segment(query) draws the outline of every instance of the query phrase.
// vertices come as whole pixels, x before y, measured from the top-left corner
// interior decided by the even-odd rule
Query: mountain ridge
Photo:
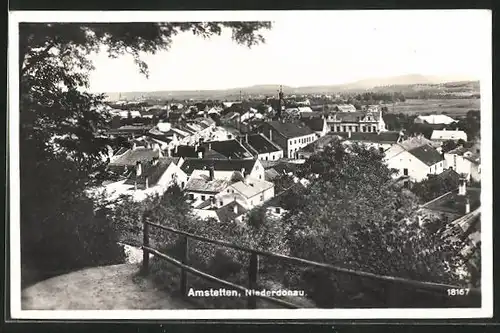
[[[295,86],[274,84],[259,84],[250,86],[224,89],[173,90],[143,91],[104,93],[111,99],[118,99],[119,95],[126,98],[152,97],[173,98],[215,98],[223,96],[228,97],[230,96],[237,97],[241,94],[246,95],[276,95],[281,85],[285,94],[302,94],[315,93],[360,91],[383,87],[405,85],[413,85],[426,84],[430,85],[457,82],[474,82],[478,80],[469,76],[461,75],[434,75],[409,74],[396,76],[377,78],[368,78],[352,82],[328,85]]]

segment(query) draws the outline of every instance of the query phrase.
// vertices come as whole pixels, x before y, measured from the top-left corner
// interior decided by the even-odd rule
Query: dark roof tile
[[[426,165],[431,166],[443,160],[443,158],[439,152],[435,149],[432,147],[428,145],[422,145],[424,146],[417,147],[407,151],[426,164]]]

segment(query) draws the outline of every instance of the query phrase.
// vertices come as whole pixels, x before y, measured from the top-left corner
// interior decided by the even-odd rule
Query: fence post
[[[252,292],[257,289],[258,272],[259,266],[259,258],[257,253],[252,252],[250,257],[249,268],[249,288],[251,292]],[[251,295],[252,296],[248,296],[247,303],[247,308],[252,309],[256,309],[257,307],[257,299],[256,297]]]
[[[182,246],[181,261],[182,263],[187,265],[189,260],[189,240],[187,236],[183,236],[182,239]],[[185,296],[188,294],[187,285],[188,287],[187,278],[187,273],[185,269],[181,268],[181,281],[180,290],[182,295]]]
[[[149,226],[148,221],[145,217],[143,220],[143,246],[148,247],[149,247]],[[149,272],[149,253],[147,250],[143,249],[143,253],[142,272],[146,276]]]

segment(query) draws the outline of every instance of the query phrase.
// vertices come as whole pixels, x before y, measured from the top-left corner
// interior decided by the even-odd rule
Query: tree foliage
[[[441,239],[440,235],[408,222],[417,202],[416,197],[405,189],[391,185],[391,171],[384,165],[381,155],[375,150],[369,150],[356,146],[345,148],[338,143],[313,156],[303,165],[302,176],[309,177],[310,185],[299,193],[297,204],[284,218],[291,225],[287,237],[291,255],[352,269],[419,280],[448,283],[459,281],[456,270],[462,263],[456,251],[456,245]],[[412,299],[398,299],[402,290],[385,284],[339,274],[331,274],[313,269],[290,271],[290,282],[305,289],[316,301],[319,306],[375,306],[411,304]],[[398,291],[394,294],[389,290]]]
[[[105,167],[107,163],[108,145],[114,145],[109,139],[101,135],[111,118],[102,108],[104,95],[86,93],[89,83],[89,72],[94,69],[89,57],[92,53],[103,51],[113,58],[127,54],[132,56],[141,72],[148,76],[148,66],[140,57],[145,53],[155,53],[169,49],[174,36],[182,32],[189,32],[206,38],[221,34],[223,29],[231,29],[233,40],[249,47],[265,41],[259,31],[270,27],[269,22],[183,22],[179,23],[20,23],[19,28],[20,129],[21,226],[23,242],[23,263],[40,261],[36,254],[51,250],[53,263],[61,262],[61,267],[65,265],[66,259],[57,260],[69,254],[80,255],[81,260],[74,259],[75,264],[95,264],[90,254],[109,245],[103,238],[95,237],[102,242],[91,244],[89,239],[71,237],[85,223],[97,223],[97,217],[89,213],[84,219],[74,216],[80,205],[86,205],[87,201],[82,195],[87,187],[98,184],[106,177]],[[114,261],[118,257],[109,250],[109,261]],[[60,230],[57,236],[49,230]],[[82,251],[77,253],[72,252],[71,247]],[[111,226],[101,225],[109,232]]]

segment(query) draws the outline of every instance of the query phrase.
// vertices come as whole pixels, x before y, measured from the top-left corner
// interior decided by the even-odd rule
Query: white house
[[[442,114],[438,114],[436,115],[427,115],[429,116],[420,115],[415,118],[414,123],[427,124],[439,124],[448,125],[457,122],[456,120],[446,115]]]
[[[481,170],[480,155],[474,152],[469,149],[463,147],[459,147],[444,154],[445,159],[446,163],[445,167],[448,169],[452,169],[461,174],[465,174],[468,180],[473,180],[477,182],[481,181]]]
[[[205,174],[209,173],[210,168],[213,168],[214,172],[214,178],[219,178],[218,174],[227,180],[228,172],[232,175],[233,172],[237,172],[244,177],[249,176],[256,179],[265,179],[265,171],[261,162],[257,159],[220,159],[186,158],[180,167],[187,175],[191,175],[197,170],[196,172],[202,172]],[[224,174],[221,172],[227,172]]]
[[[242,144],[256,157],[260,160],[276,161],[283,158],[283,151],[281,147],[271,141],[262,134],[246,134],[243,140],[242,139]]]
[[[257,179],[247,176],[244,180],[231,184],[226,191],[232,191],[228,194],[237,193],[243,197],[247,207],[252,208],[258,205],[262,204],[266,201],[274,197],[274,183],[267,181],[263,179]]]
[[[442,130],[435,130],[433,131],[431,136],[431,140],[435,141],[439,141],[441,142],[450,140],[455,141],[462,139],[463,141],[467,141],[467,135],[464,131],[460,130],[448,130],[444,129]]]
[[[298,150],[299,150],[317,139],[317,134],[307,126],[293,123],[288,123],[277,121],[272,121],[263,123],[261,130],[264,136],[265,136],[271,141],[275,143],[283,149],[284,155],[288,158],[298,158]]]
[[[388,150],[389,152],[385,157],[385,161],[388,167],[397,170],[397,173],[393,177],[396,178],[405,177],[414,182],[419,182],[427,178],[427,174],[440,174],[445,168],[445,161],[442,155],[435,149],[429,145],[425,145],[409,149],[405,149],[399,145],[395,145]],[[391,149],[397,151],[396,153],[390,152]]]
[[[185,187],[188,177],[180,168],[183,161],[182,158],[162,157],[153,157],[155,158],[144,160],[138,160],[135,164],[135,168],[123,179],[116,182],[106,184],[102,187],[107,193],[110,198],[117,198],[122,195],[131,196],[137,201],[143,200],[150,195],[160,195],[166,192],[169,187],[175,184],[179,186],[181,189]]]

